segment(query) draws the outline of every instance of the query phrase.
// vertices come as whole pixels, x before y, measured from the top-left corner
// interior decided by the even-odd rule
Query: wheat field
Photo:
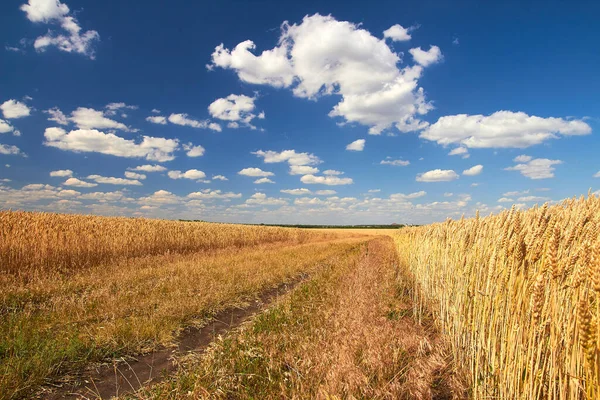
[[[571,199],[552,206],[545,205],[524,211],[513,208],[494,216],[465,219],[400,230],[394,237],[401,263],[412,275],[417,289],[414,296],[415,305],[429,307],[437,317],[438,324],[451,341],[454,356],[470,373],[473,398],[528,399],[600,399],[599,372],[600,320],[600,198],[590,194],[587,198]]]

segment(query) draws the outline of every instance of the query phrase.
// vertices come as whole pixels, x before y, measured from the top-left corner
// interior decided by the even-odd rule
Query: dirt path
[[[137,392],[133,397],[141,399],[217,398],[222,399],[317,399],[322,400],[357,399],[402,399],[439,400],[467,398],[462,385],[457,378],[444,340],[435,330],[431,319],[420,322],[414,318],[409,290],[413,287],[400,270],[393,242],[386,237],[371,241],[353,254],[339,258],[328,268],[324,268],[284,299],[214,343],[202,356],[183,361],[183,367],[164,382]]]
[[[177,368],[176,358],[184,355],[189,352],[200,352],[204,349],[217,337],[236,327],[277,300],[278,297],[288,292],[308,278],[308,275],[300,275],[290,282],[284,283],[259,295],[257,299],[244,308],[235,308],[218,313],[208,325],[202,328],[187,328],[181,335],[176,348],[172,349],[165,349],[141,356],[129,361],[116,362],[112,365],[105,365],[83,374],[82,378],[73,384],[68,384],[50,393],[40,395],[39,398],[51,400],[74,399],[109,399],[113,397],[135,392],[141,387],[159,382],[171,373]]]

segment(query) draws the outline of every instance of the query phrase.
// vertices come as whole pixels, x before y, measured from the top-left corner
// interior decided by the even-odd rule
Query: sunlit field
[[[592,196],[524,210],[511,209],[495,215],[399,229],[303,229],[21,212],[0,212],[1,241],[0,300],[0,398],[7,399],[30,398],[67,398],[71,392],[86,397],[283,399],[288,398],[403,398],[598,399],[600,354],[600,198]],[[216,319],[226,317],[229,309],[245,313],[239,324],[231,324],[197,348],[169,355],[170,370],[152,374],[152,380],[122,383],[113,391],[110,379],[98,372],[173,349]],[[277,288],[280,292],[268,301],[264,294]]]

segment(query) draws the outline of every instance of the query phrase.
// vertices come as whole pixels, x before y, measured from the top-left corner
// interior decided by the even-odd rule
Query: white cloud
[[[318,190],[314,192],[314,194],[319,195],[327,196],[334,195],[337,193],[335,190]]]
[[[452,197],[454,194],[450,192],[446,192],[442,195],[445,197]]]
[[[305,175],[301,177],[301,182],[308,184],[314,184],[335,185],[345,185],[352,184],[353,180],[350,178],[340,178],[336,176],[317,176],[311,174]]]
[[[542,179],[553,178],[554,174],[553,172],[555,169],[554,165],[558,165],[564,163],[560,160],[540,159],[532,159],[528,162],[519,164],[511,167],[505,168],[505,170],[512,171],[519,171],[522,175],[531,179]]]
[[[92,180],[98,183],[106,184],[119,185],[129,185],[140,186],[143,184],[137,180],[133,179],[129,179],[112,177],[106,177],[98,175],[89,175],[86,179]]]
[[[450,181],[458,179],[459,175],[455,171],[451,170],[447,170],[435,169],[427,172],[418,174],[415,181],[424,182],[437,182]]]
[[[221,192],[221,190],[214,190],[206,189],[201,191],[188,194],[187,197],[191,199],[207,200],[210,199],[225,199],[240,198],[242,194],[238,193],[227,192],[225,193]]]
[[[496,201],[500,202],[513,203],[515,199],[504,197],[501,198]]]
[[[8,145],[0,144],[0,154],[7,155],[24,155],[21,150],[17,147],[13,145]]]
[[[513,161],[521,163],[526,163],[532,160],[533,158],[533,157],[526,155],[519,155],[513,159]]]
[[[253,177],[267,177],[275,175],[272,172],[264,171],[259,168],[244,168],[237,173],[241,175]]]
[[[46,129],[44,135],[46,140],[43,145],[58,148],[62,150],[78,152],[94,152],[121,157],[136,158],[145,158],[151,161],[157,161],[161,162],[173,160],[175,158],[172,153],[179,148],[179,142],[175,139],[168,139],[145,136],[139,144],[132,140],[127,140],[110,133],[106,134],[97,130],[89,130],[81,129],[72,131],[67,133],[64,129],[53,127]]]
[[[0,107],[3,113],[5,119],[16,119],[28,116],[30,115],[30,108],[25,104],[21,102],[17,101],[13,99],[10,99],[1,104]]]
[[[440,117],[436,123],[430,126],[421,133],[422,138],[436,142],[441,145],[458,144],[471,148],[523,148],[538,144],[550,139],[556,139],[561,135],[566,136],[591,134],[591,127],[581,120],[567,120],[560,118],[543,118],[535,116],[530,116],[522,112],[498,111],[488,116],[463,114]]]
[[[219,124],[214,123],[210,123],[210,121],[206,120],[201,121],[189,118],[187,114],[183,113],[176,114],[174,113],[168,117],[168,121],[174,124],[183,126],[187,126],[195,128],[209,129],[214,130],[219,132],[222,130]]]
[[[168,176],[172,179],[188,179],[195,180],[204,179],[207,175],[202,171],[195,169],[191,169],[184,172],[182,172],[177,170],[171,171],[168,172]]]
[[[526,197],[522,197],[518,198],[518,201],[525,202],[543,202],[548,201],[551,199],[547,197],[535,196],[524,196]]]
[[[400,159],[395,160],[389,159],[385,159],[380,162],[381,165],[401,166],[406,166],[410,164],[410,162],[405,160],[398,160]]]
[[[224,98],[220,98],[211,103],[208,108],[210,115],[214,118],[234,122],[228,125],[230,128],[235,128],[239,127],[239,123],[254,129],[256,128],[250,122],[257,116],[251,112],[253,112],[255,108],[254,99],[256,98],[243,95],[238,95],[232,94]]]
[[[395,24],[383,32],[385,38],[389,38],[395,41],[409,41],[411,38],[411,36],[408,29],[403,27],[399,24]]]
[[[148,116],[146,119],[146,121],[156,124],[166,125],[167,124],[167,120],[166,117],[162,116]]]
[[[60,20],[70,13],[70,11],[67,5],[62,3],[58,0],[29,0],[28,4],[24,4],[19,8],[25,12],[28,19],[32,22],[42,22],[46,23],[55,20]]]
[[[304,165],[291,165],[290,168],[289,174],[292,175],[301,175],[314,174],[319,172],[319,169],[315,167]]]
[[[95,183],[91,183],[83,181],[77,178],[71,177],[64,182],[63,185],[67,186],[80,187],[92,187],[99,186]]]
[[[455,148],[448,153],[448,155],[452,156],[455,155],[461,155],[463,159],[466,159],[470,157],[470,155],[468,152],[467,148],[460,146],[462,147],[459,147]]]
[[[476,165],[472,167],[463,171],[462,174],[468,176],[475,176],[480,174],[483,170],[483,166],[481,165]]]
[[[158,109],[155,108],[150,111],[153,113],[159,114],[162,112]]]
[[[372,189],[368,190],[368,193],[377,193],[381,192],[381,189]]]
[[[66,170],[59,170],[51,171],[50,174],[51,177],[70,177],[73,175],[73,171],[68,169]]]
[[[431,45],[429,51],[422,50],[421,47],[415,48],[410,49],[409,51],[413,58],[416,62],[424,67],[426,67],[432,64],[440,62],[443,58],[440,48],[437,46]]]
[[[148,205],[157,206],[173,204],[177,204],[181,203],[182,199],[170,192],[165,190],[158,190],[151,195],[146,197],[142,197],[138,199],[138,203],[142,205]]]
[[[205,151],[205,149],[200,145],[194,146],[191,142],[183,145],[183,149],[186,151],[186,155],[189,157],[199,157],[204,155]]]
[[[332,170],[331,169],[323,171],[324,176],[325,175],[329,175],[336,176],[343,175],[344,173],[344,172],[336,170]]]
[[[597,173],[592,176],[595,178],[600,178],[600,171],[597,172]]]
[[[124,174],[126,178],[133,179],[138,179],[143,180],[147,178],[148,177],[144,174],[141,174],[129,171],[126,171]]]
[[[365,144],[365,139],[359,139],[355,141],[354,141],[346,146],[346,150],[353,151],[363,151]]]
[[[105,106],[107,116],[108,115],[116,115],[119,110],[123,110],[127,109],[132,110],[137,110],[139,107],[135,105],[127,105],[126,103],[120,102],[113,102],[115,103],[110,103]]]
[[[53,108],[43,111],[51,116],[47,120],[52,121],[57,123],[61,125],[68,125],[69,121],[65,114],[57,107],[53,107]]]
[[[300,188],[296,189],[284,189],[279,191],[282,193],[299,196],[297,195],[308,195],[313,193],[308,189],[304,188]]]
[[[0,119],[0,133],[5,133],[12,132],[14,129],[7,121]]]
[[[163,166],[157,165],[143,165],[133,168],[129,168],[134,171],[153,172],[162,172],[166,170],[167,169]]]
[[[390,195],[390,200],[396,201],[401,200],[408,200],[423,197],[427,194],[425,191],[418,191],[420,192],[416,192],[408,194],[398,193]]]
[[[427,125],[418,118],[433,108],[425,99],[424,92],[417,84],[424,68],[420,64],[397,68],[401,58],[388,45],[385,38],[379,39],[358,25],[345,21],[337,21],[334,17],[316,14],[304,17],[300,24],[283,23],[278,46],[257,56],[252,52],[256,45],[249,40],[240,43],[232,50],[226,49],[223,44],[216,47],[209,69],[218,67],[235,70],[240,80],[255,84],[262,84],[278,87],[292,87],[295,96],[312,99],[329,95],[340,95],[342,100],[328,114],[332,117],[341,117],[347,122],[356,122],[370,127],[370,134],[378,134],[393,126],[404,132],[422,128]],[[435,50],[430,50],[429,59],[435,56]]]
[[[263,193],[255,193],[248,199],[244,202],[249,205],[283,205],[287,204],[287,200],[280,198],[273,198],[268,197]]]
[[[256,184],[272,183],[276,183],[275,182],[268,178],[260,178],[256,180],[253,182]]]
[[[77,125],[81,129],[119,129],[127,132],[136,131],[129,128],[124,124],[106,117],[103,111],[101,111],[89,108],[80,107],[71,113],[71,118],[68,118]]]
[[[224,177],[226,176],[220,175],[216,175],[211,179],[215,180],[228,181],[228,178]]]
[[[56,46],[60,51],[77,53],[86,55],[92,59],[95,57],[92,46],[95,41],[99,41],[100,36],[97,31],[91,30],[81,33],[81,29],[76,18],[68,15],[70,11],[67,5],[62,3],[58,0],[29,0],[29,2],[21,6],[21,10],[25,12],[29,20],[36,23],[54,23],[59,25],[61,29],[65,31],[66,35],[62,34],[56,34],[49,30],[45,36],[41,36],[36,39],[34,43],[34,48],[39,51],[43,51],[50,46]]]
[[[280,152],[272,151],[266,151],[261,150],[250,153],[264,158],[264,163],[272,163],[287,162],[291,165],[314,165],[318,164],[322,162],[318,157],[311,153],[298,153],[294,150],[285,150]]]

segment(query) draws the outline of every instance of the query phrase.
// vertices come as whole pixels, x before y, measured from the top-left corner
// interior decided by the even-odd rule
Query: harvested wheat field
[[[600,199],[592,195],[523,211],[513,208],[500,214],[396,230],[370,231],[318,230],[20,212],[0,212],[2,260],[0,306],[0,391],[2,399],[128,398],[319,399],[486,399],[597,399],[599,392],[600,336]]]

